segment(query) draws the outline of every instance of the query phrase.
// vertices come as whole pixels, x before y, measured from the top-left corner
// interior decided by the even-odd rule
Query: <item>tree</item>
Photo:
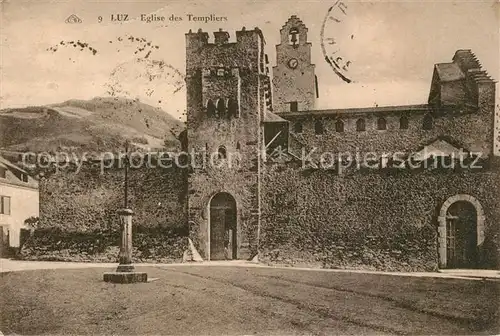
[[[39,224],[39,217],[36,217],[32,216],[28,218],[24,221],[24,224],[31,229],[35,229],[38,228]]]

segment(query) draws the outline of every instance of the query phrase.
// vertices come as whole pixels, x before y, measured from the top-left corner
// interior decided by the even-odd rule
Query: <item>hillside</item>
[[[20,108],[11,108],[0,110],[0,148],[4,150],[24,152],[28,151],[37,152],[55,152],[69,149],[73,152],[101,152],[122,150],[125,139],[130,141],[133,146],[144,150],[162,148],[167,140],[169,150],[177,146],[178,142],[172,133],[179,134],[183,128],[183,123],[175,119],[165,111],[140,102],[141,101],[122,98],[104,98],[98,97],[90,100],[71,100],[58,104]]]

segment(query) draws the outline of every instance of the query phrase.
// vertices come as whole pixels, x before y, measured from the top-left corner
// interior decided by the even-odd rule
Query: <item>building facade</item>
[[[260,226],[260,195],[261,157],[259,153],[263,140],[261,124],[263,120],[269,93],[270,83],[264,50],[264,38],[261,31],[257,28],[253,30],[243,30],[236,32],[236,42],[229,42],[229,34],[224,31],[214,32],[214,43],[208,43],[208,33],[200,31],[186,34],[187,134],[186,150],[197,154],[193,160],[188,180],[188,216],[192,228],[199,233],[200,248],[207,259],[226,259],[249,258],[257,253],[257,232]],[[213,154],[217,155],[218,162],[209,164],[214,158]]]
[[[395,269],[414,269],[498,267],[500,208],[495,192],[500,186],[498,166],[493,155],[494,143],[495,83],[482,68],[471,50],[458,50],[449,63],[435,64],[428,102],[420,105],[322,110],[315,110],[318,82],[311,59],[312,45],[307,39],[307,26],[294,15],[281,28],[276,63],[270,77],[262,32],[258,29],[236,31],[236,42],[230,42],[229,34],[222,30],[214,33],[214,41],[210,44],[208,32],[186,33],[187,99],[188,132],[184,134],[184,148],[195,153],[188,179],[188,215],[191,233],[205,259],[242,259],[270,255],[272,251],[293,255],[299,251],[307,258],[329,266],[367,264],[376,268],[388,268],[379,264],[393,263]]]
[[[4,253],[7,247],[20,247],[20,233],[22,228],[25,228],[25,220],[31,217],[39,217],[39,199],[38,182],[30,176],[27,172],[6,160],[0,157],[0,225],[1,229],[0,236],[2,244],[1,249]]]

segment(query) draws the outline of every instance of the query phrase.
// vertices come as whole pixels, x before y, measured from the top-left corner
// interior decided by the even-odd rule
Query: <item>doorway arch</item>
[[[472,196],[463,194],[459,194],[451,197],[446,200],[441,207],[438,219],[438,244],[439,264],[440,268],[475,268],[479,267],[480,257],[479,247],[484,243],[484,230],[485,218],[483,208],[477,199]]]
[[[209,202],[209,226],[209,260],[224,260],[237,259],[237,210],[235,198],[230,194],[225,192],[221,192],[214,195]]]

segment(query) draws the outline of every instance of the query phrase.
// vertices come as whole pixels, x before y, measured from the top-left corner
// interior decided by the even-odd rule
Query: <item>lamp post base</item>
[[[121,284],[136,283],[140,283],[147,282],[148,278],[147,273],[143,272],[137,272],[133,271],[129,272],[123,271],[117,271],[113,272],[106,272],[103,277],[105,282],[117,283]]]
[[[122,225],[122,238],[119,257],[119,264],[115,272],[105,272],[103,277],[105,282],[118,283],[122,284],[147,282],[147,273],[143,272],[136,272],[132,262],[132,220],[133,210],[125,208],[118,211]]]
[[[133,264],[119,264],[116,270],[116,272],[135,272],[135,266],[134,268]]]

